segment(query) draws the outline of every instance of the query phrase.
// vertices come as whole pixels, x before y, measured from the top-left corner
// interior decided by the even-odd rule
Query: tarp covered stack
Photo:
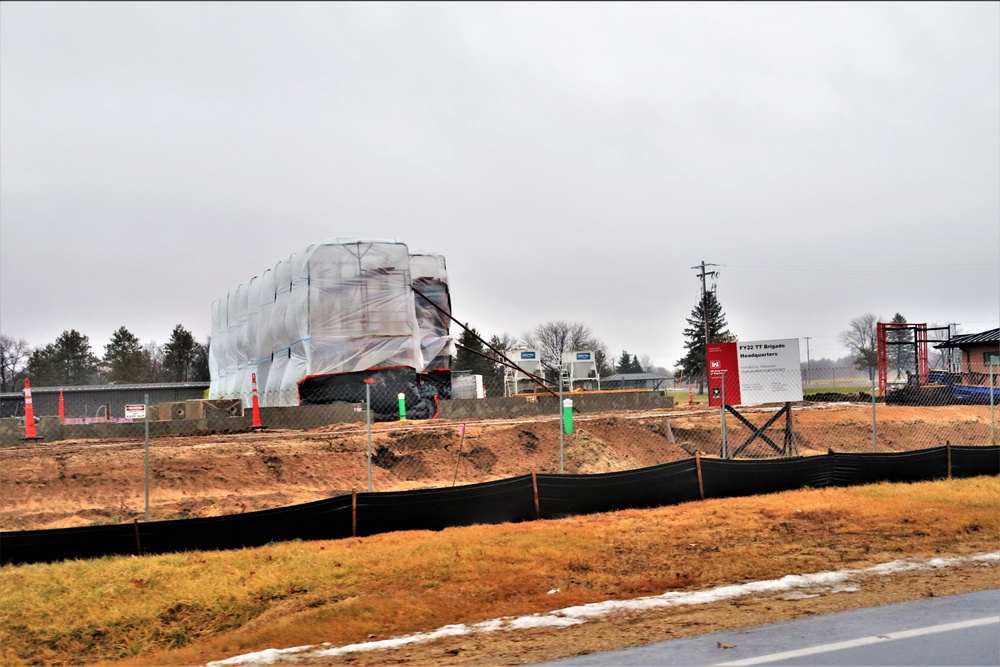
[[[274,406],[364,400],[364,378],[375,377],[372,399],[384,405],[388,414],[396,410],[397,393],[407,395],[407,415],[412,409],[416,418],[433,415],[434,394],[448,395],[450,358],[454,351],[446,317],[415,294],[410,283],[450,313],[450,300],[443,256],[429,255],[410,256],[404,242],[357,239],[335,239],[307,247],[213,303],[210,355],[211,383],[210,398],[241,398],[249,405],[252,374],[256,374],[261,406]],[[434,379],[429,383],[424,374],[433,371]]]

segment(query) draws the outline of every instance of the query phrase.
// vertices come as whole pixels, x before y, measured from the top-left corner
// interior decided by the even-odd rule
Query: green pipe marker
[[[573,403],[571,399],[564,399],[563,404],[563,426],[565,434],[573,434],[573,422],[572,409]]]
[[[406,420],[406,419],[405,393],[399,393],[397,397],[398,401],[399,416],[400,420]]]

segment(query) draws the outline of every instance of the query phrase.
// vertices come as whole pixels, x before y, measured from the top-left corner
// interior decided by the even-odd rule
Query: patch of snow
[[[430,641],[445,637],[513,630],[569,627],[615,613],[644,611],[677,606],[707,604],[757,593],[776,593],[806,589],[826,588],[833,592],[853,592],[861,589],[853,580],[868,575],[882,576],[909,571],[948,568],[970,563],[993,565],[1000,563],[1000,551],[991,553],[945,558],[936,558],[925,561],[899,560],[862,569],[823,572],[799,575],[787,575],[779,579],[759,581],[689,592],[668,592],[661,595],[627,600],[612,600],[569,607],[541,614],[494,619],[471,625],[461,624],[447,625],[433,631],[394,638],[333,647],[328,644],[280,649],[268,649],[207,663],[207,667],[243,666],[256,667],[303,658],[331,657],[345,654],[398,648],[410,644]],[[788,593],[784,599],[802,599],[816,596],[804,593]]]

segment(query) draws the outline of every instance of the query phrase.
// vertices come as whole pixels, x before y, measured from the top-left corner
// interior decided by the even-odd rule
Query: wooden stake
[[[536,472],[532,471],[531,476],[532,474],[533,493],[536,519],[540,519],[540,507],[538,489]]]
[[[135,536],[137,548],[137,555],[142,556],[140,537],[138,523],[138,518],[134,518],[134,522]]]
[[[357,497],[356,490],[352,488],[352,537],[357,537]]]
[[[946,440],[947,467],[947,479],[950,480],[952,479],[952,455],[951,450],[950,441]]]
[[[700,452],[696,451],[695,456],[697,475],[699,491],[700,497],[702,501],[705,497],[702,472],[700,458]]]

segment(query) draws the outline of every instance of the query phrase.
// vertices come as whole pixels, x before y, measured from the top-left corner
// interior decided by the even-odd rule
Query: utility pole
[[[710,342],[709,326],[707,308],[707,300],[706,277],[719,275],[714,271],[706,271],[706,267],[717,266],[716,264],[706,264],[703,260],[700,264],[691,268],[700,271],[700,275],[702,291],[702,301],[703,317],[705,332],[705,336],[706,354],[707,352],[707,346]]]
[[[706,277],[714,277],[719,274],[714,271],[706,271],[706,267],[717,266],[716,264],[706,264],[703,259],[700,264],[691,268],[700,271],[701,286],[702,292],[702,305],[705,339],[705,345],[704,350],[705,358],[704,362],[705,372],[705,382],[708,383],[708,361],[707,357],[708,347],[710,343],[710,331],[707,308],[707,298]]]

